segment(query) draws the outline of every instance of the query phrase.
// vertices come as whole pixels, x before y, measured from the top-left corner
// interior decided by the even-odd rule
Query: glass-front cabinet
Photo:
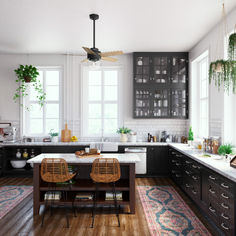
[[[134,118],[169,118],[184,119],[188,118],[188,53],[176,52],[173,53],[169,52],[136,52],[133,54],[134,70],[134,79],[133,83],[134,93],[134,105],[133,114]]]

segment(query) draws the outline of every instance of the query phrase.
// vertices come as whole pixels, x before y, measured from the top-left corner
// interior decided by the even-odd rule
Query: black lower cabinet
[[[171,148],[170,147],[169,152],[170,175],[172,179],[194,202],[210,219],[220,232],[220,234],[224,235],[231,236],[235,235],[235,231],[236,219],[235,215],[236,199],[236,188],[235,183],[219,174],[200,164],[189,157]]]
[[[147,172],[148,176],[168,176],[169,171],[168,160],[168,147],[166,146],[155,146],[151,147],[148,147],[147,152]]]
[[[23,160],[26,161],[31,158],[32,158],[32,152],[34,156],[38,155],[42,153],[73,153],[76,151],[84,149],[87,146],[68,146],[70,145],[64,146],[59,146],[55,145],[49,146],[48,145],[42,146],[36,145],[38,146],[29,145],[25,145],[27,146],[6,146],[1,149],[0,150],[0,175],[7,176],[32,176],[33,174],[33,167],[29,164],[28,163],[22,168],[13,168],[11,164],[11,161],[19,161]],[[21,158],[16,158],[16,154],[18,150],[19,150],[21,154]],[[28,154],[28,158],[23,158],[23,153],[25,150]]]

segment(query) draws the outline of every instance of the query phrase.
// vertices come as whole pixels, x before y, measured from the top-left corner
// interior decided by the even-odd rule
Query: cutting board
[[[68,129],[68,125],[66,123],[65,125],[65,129],[61,131],[61,142],[70,142],[71,140],[71,130]]]

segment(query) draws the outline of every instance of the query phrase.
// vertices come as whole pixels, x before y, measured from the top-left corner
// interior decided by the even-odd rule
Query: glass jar
[[[16,158],[20,159],[21,158],[21,154],[20,149],[17,149],[16,156]]]
[[[23,158],[26,158],[24,159],[28,158],[28,154],[27,149],[24,149],[23,156]]]
[[[31,151],[31,155],[30,156],[31,158],[35,157],[35,153],[33,148]]]

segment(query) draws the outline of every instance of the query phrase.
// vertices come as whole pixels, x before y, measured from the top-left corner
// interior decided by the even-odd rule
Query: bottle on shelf
[[[17,149],[16,156],[16,158],[20,159],[21,158],[21,154],[20,149]]]
[[[28,154],[27,149],[24,149],[23,156],[23,158],[26,158],[24,159],[28,158]]]
[[[31,158],[35,157],[35,153],[33,148],[31,151],[31,155],[30,156]]]

